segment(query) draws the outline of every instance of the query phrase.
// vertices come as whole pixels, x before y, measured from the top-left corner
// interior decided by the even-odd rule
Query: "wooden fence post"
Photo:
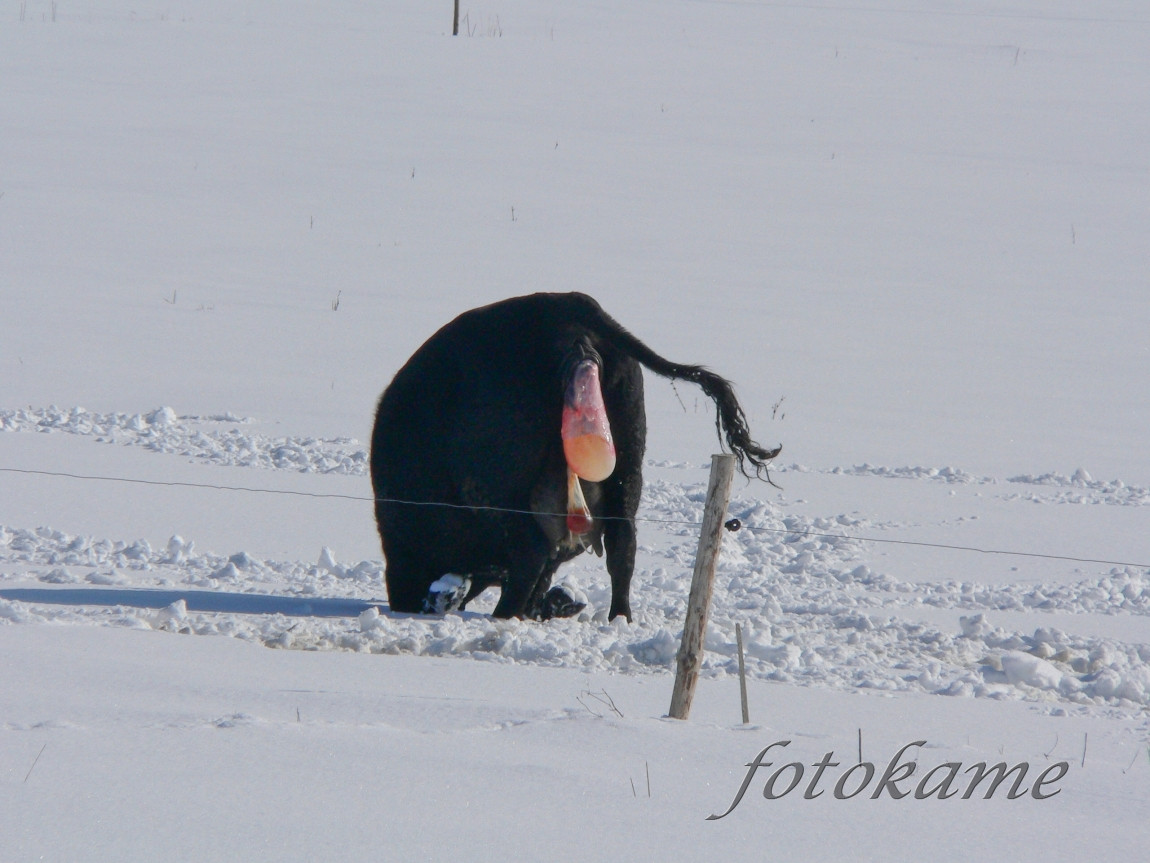
[[[741,625],[736,622],[736,633],[740,687],[740,696],[741,706],[742,722],[745,726],[750,723],[746,682],[746,678],[743,641],[742,634]]]
[[[717,561],[722,537],[724,518],[729,502],[735,459],[729,454],[713,454],[702,526],[681,643],[677,656],[677,670],[669,714],[670,718],[687,719],[702,662],[705,634]]]

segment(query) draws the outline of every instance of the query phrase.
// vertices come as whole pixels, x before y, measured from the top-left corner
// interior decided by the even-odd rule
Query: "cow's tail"
[[[702,366],[678,364],[661,357],[606,313],[594,299],[581,295],[587,302],[583,304],[584,322],[590,330],[600,337],[608,340],[619,349],[653,372],[669,379],[690,381],[698,385],[716,404],[716,427],[720,440],[724,441],[736,459],[740,471],[745,475],[769,479],[769,462],[781,452],[781,446],[769,450],[752,440],[745,415],[736,398],[732,383]]]

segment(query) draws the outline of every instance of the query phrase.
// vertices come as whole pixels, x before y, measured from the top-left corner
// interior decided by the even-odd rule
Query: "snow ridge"
[[[226,634],[276,647],[455,656],[628,673],[669,673],[677,650],[706,492],[705,483],[653,479],[645,485],[639,516],[644,523],[633,589],[634,624],[605,620],[611,596],[601,561],[589,556],[566,565],[559,575],[587,598],[588,608],[578,619],[541,623],[493,620],[494,590],[478,598],[467,612],[439,618],[392,614],[386,608],[382,560],[342,564],[324,547],[314,562],[261,560],[241,550],[229,555],[196,550],[195,543],[174,535],[165,545],[73,535],[46,527],[0,526],[0,624],[56,622],[148,628],[199,634]],[[846,515],[805,517],[763,500],[735,497],[729,509],[745,528],[725,537],[706,645],[705,674],[718,677],[736,673],[735,624],[745,628],[748,674],[758,678],[846,690],[863,688],[1050,702],[1052,709],[1140,709],[1150,706],[1150,645],[1066,634],[1049,626],[1018,632],[993,624],[994,614],[1021,612],[1150,616],[1150,571],[1126,566],[1072,582],[983,584],[976,581],[910,582],[874,571],[866,539],[892,526]],[[368,453],[352,438],[271,438],[243,428],[253,421],[229,414],[206,416],[181,415],[168,406],[137,414],[51,408],[0,411],[0,431],[72,434],[215,464],[316,473],[364,475]],[[1014,476],[1007,482],[1033,487],[1026,500],[1143,506],[1150,493],[1118,482],[1100,483],[1080,469],[1073,475]],[[886,468],[866,465],[817,471],[824,473],[968,485],[997,483],[955,468]],[[915,620],[915,608],[968,611],[955,632]],[[195,592],[221,598],[214,611],[188,609]],[[354,601],[324,618],[315,609],[338,600]],[[43,590],[65,591],[61,604],[48,602]]]
[[[45,409],[0,410],[0,431],[60,433],[94,437],[99,442],[142,447],[157,452],[183,456],[192,460],[220,465],[319,473],[362,475],[367,473],[367,453],[353,438],[273,437],[245,432],[237,427],[253,421],[229,413],[209,416],[179,415],[170,407],[161,407],[146,413],[93,413],[81,407],[62,409],[53,406]]]
[[[61,433],[94,438],[98,442],[139,447],[214,465],[362,476],[368,473],[368,451],[355,438],[271,437],[242,429],[256,420],[227,413],[203,416],[180,414],[167,405],[141,413],[94,413],[81,407],[63,408],[53,407],[0,410],[0,431],[17,432]],[[1055,473],[1009,477],[1006,483],[1036,487],[1024,493],[1010,492],[1000,495],[1003,499],[1051,503],[1135,506],[1150,505],[1150,489],[1130,486],[1117,479],[1107,482],[1095,480],[1081,467],[1071,476]],[[975,475],[950,465],[942,468],[915,466],[889,467],[864,464],[847,467],[813,468],[797,464],[776,467],[778,474],[789,472],[912,480],[953,485],[999,485],[997,478]],[[650,463],[658,467],[685,467],[689,465],[664,461]],[[1038,489],[1057,489],[1052,495]]]
[[[1126,486],[1120,479],[1107,482],[1095,480],[1086,470],[1078,469],[1071,477],[1057,473],[1049,473],[1038,476],[1022,475],[1009,478],[1010,483],[1057,488],[1059,493],[1044,498],[1045,502],[1080,504],[1100,504],[1130,506],[1141,506],[1150,504],[1150,489]],[[1007,498],[1041,499],[1032,492],[1026,496],[1016,495]]]
[[[721,553],[706,646],[704,673],[717,678],[737,673],[735,623],[744,627],[748,675],[764,679],[844,690],[869,689],[1046,702],[1051,710],[1094,709],[1129,711],[1150,706],[1150,645],[1068,634],[1052,627],[1013,632],[991,623],[995,611],[1044,610],[1083,613],[1150,615],[1150,572],[1120,569],[1073,584],[982,585],[973,582],[911,583],[877,573],[864,563],[866,542],[849,537],[808,534],[875,527],[841,515],[832,519],[784,515],[769,502],[736,498],[729,510],[751,528],[727,536]],[[61,605],[21,600],[18,588],[0,588],[0,625],[49,622],[121,626],[239,637],[274,647],[445,656],[628,673],[671,673],[685,611],[697,534],[686,525],[660,524],[645,526],[633,588],[634,624],[606,620],[610,588],[597,558],[579,558],[560,573],[588,598],[589,608],[577,619],[540,623],[491,619],[494,591],[481,596],[466,613],[435,617],[393,614],[386,610],[382,561],[342,565],[326,547],[315,562],[258,560],[242,551],[228,556],[196,551],[194,542],[173,536],[165,546],[69,535],[49,528],[0,527],[0,585],[33,580],[42,587],[122,591],[124,605],[98,607],[96,594]],[[358,617],[288,617],[284,614],[192,611],[179,599],[164,609],[131,607],[146,602],[145,590],[172,589],[216,591],[259,612],[259,597],[358,598],[365,602]],[[705,499],[705,486],[658,481],[647,487],[640,515],[652,519],[698,521]],[[907,611],[919,606],[969,610],[957,632],[918,622]]]

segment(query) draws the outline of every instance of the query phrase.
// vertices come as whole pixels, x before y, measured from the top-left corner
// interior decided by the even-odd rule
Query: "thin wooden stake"
[[[740,685],[740,690],[742,717],[743,725],[750,724],[749,714],[746,681],[743,640],[742,635],[741,625],[736,622],[736,636],[738,652],[738,662]]]
[[[1127,768],[1122,771],[1124,775],[1130,769],[1134,766],[1134,764],[1138,757],[1141,753],[1136,750],[1133,758],[1130,764]]]
[[[730,500],[730,489],[735,460],[731,454],[713,455],[700,539],[695,564],[681,644],[677,656],[677,671],[669,713],[670,718],[686,720],[688,717],[703,658],[703,646],[713,587],[714,576],[723,532],[723,518]]]
[[[457,36],[459,29],[459,0],[454,0],[454,9],[453,32],[453,36]]]
[[[46,748],[46,743],[45,743],[33,761],[31,766],[24,779],[24,783],[27,783],[35,767]]]

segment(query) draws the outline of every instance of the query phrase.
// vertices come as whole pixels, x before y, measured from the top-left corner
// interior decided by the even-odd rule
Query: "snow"
[[[448,4],[98,3],[29,1],[0,10],[0,814],[0,859],[506,859],[760,859],[983,859],[1140,859],[1150,790],[1150,472],[1145,461],[1150,193],[1150,70],[1143,55],[1150,19],[1140,3],[880,4],[639,1],[616,8],[502,0],[464,9],[463,35],[451,38]],[[495,592],[443,617],[390,614],[371,509],[366,444],[377,394],[420,342],[461,310],[531,290],[585,290],[660,353],[731,377],[759,441],[784,447],[769,484],[737,481],[729,511],[744,527],[724,537],[700,685],[689,722],[665,719],[705,493],[714,414],[696,390],[647,377],[650,436],[630,623],[606,620],[610,588],[601,560],[589,554],[563,567],[557,580],[588,606],[577,618],[540,623],[492,620]],[[938,764],[1029,764],[1027,786],[1052,765],[1068,765],[1053,797],[941,799],[763,797],[775,769],[775,793],[830,752],[849,770],[860,749],[879,779],[898,752],[923,775]],[[735,625],[743,627],[752,725],[740,724]],[[757,752],[781,740],[735,810],[722,819]]]

